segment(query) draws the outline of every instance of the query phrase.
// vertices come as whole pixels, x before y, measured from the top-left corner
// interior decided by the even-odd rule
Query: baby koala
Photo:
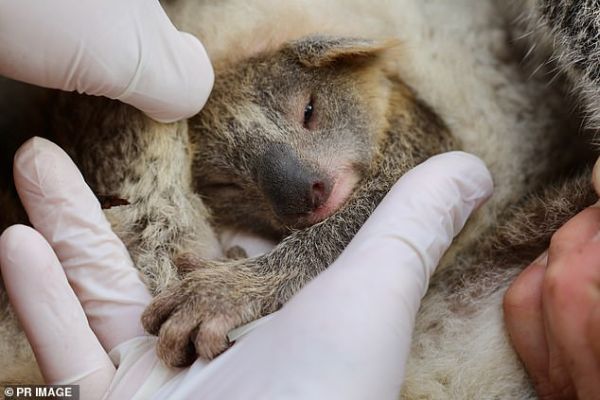
[[[334,261],[398,178],[409,169],[432,155],[456,148],[456,143],[441,120],[400,78],[385,67],[386,53],[394,51],[392,43],[357,38],[313,36],[288,43],[278,50],[261,54],[217,72],[213,92],[205,108],[189,122],[194,158],[192,170],[194,186],[213,214],[213,222],[218,226],[252,231],[282,241],[272,252],[255,258],[223,262],[201,259],[192,254],[182,256],[177,263],[180,270],[188,271],[182,280],[161,293],[144,314],[143,321],[148,332],[159,334],[159,355],[170,364],[178,366],[190,364],[198,356],[211,359],[229,346],[225,335],[233,328],[276,310],[306,283]]]
[[[53,100],[48,136],[65,148],[81,169],[88,183],[101,199],[114,230],[125,243],[151,290],[159,295],[143,316],[144,327],[153,334],[160,331],[158,353],[171,366],[189,365],[196,357],[213,358],[229,346],[226,336],[231,329],[278,309],[301,287],[334,261],[400,175],[429,156],[458,147],[443,122],[396,74],[387,69],[386,62],[396,57],[397,42],[347,37],[311,36],[287,42],[284,46],[217,70],[215,86],[206,107],[191,121],[160,125],[127,105],[105,99],[59,93]],[[210,225],[249,231],[281,241],[272,252],[255,258],[220,261],[217,239]]]

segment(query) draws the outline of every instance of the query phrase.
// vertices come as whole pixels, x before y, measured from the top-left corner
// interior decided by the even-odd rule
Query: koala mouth
[[[344,205],[355,189],[360,179],[359,175],[351,168],[345,168],[337,173],[334,179],[334,184],[330,194],[326,201],[314,210],[306,214],[299,215],[296,227],[301,226],[309,226],[320,222],[332,215]]]

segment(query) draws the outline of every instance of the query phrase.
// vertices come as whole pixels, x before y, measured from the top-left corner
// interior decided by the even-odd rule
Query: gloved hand
[[[188,369],[170,369],[161,364],[155,353],[155,338],[143,335],[138,319],[150,298],[139,278],[123,245],[112,232],[94,196],[73,164],[62,150],[45,140],[32,139],[17,153],[15,164],[15,180],[21,199],[36,230],[22,226],[11,227],[0,237],[0,262],[8,294],[32,345],[46,380],[51,383],[81,383],[82,398],[194,398],[211,399],[282,398],[291,399],[324,398],[333,399],[396,398],[401,384],[416,313],[438,261],[471,212],[490,195],[492,188],[490,176],[480,159],[464,153],[451,153],[434,157],[408,173],[397,183],[337,261],[296,295],[282,310],[238,340],[229,350],[210,363],[198,360]],[[117,372],[107,353],[117,365]]]
[[[194,115],[203,107],[212,88],[213,72],[209,59],[201,43],[190,34],[179,32],[172,24],[157,0],[60,0],[48,1],[26,0],[0,0],[0,75],[46,87],[109,97],[133,105],[158,121],[169,122]]]

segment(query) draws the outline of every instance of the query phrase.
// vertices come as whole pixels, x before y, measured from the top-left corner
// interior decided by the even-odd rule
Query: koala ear
[[[310,67],[323,67],[338,62],[354,62],[367,61],[376,58],[389,49],[398,45],[398,41],[393,39],[385,40],[376,40],[360,38],[323,36],[311,36],[291,42],[287,45],[285,50],[289,51],[295,57],[304,65]]]

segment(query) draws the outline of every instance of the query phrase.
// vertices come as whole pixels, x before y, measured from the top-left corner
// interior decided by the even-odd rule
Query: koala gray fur
[[[228,347],[224,336],[230,329],[281,307],[301,286],[333,262],[391,186],[406,171],[431,155],[455,148],[477,153],[489,164],[497,186],[494,198],[474,217],[444,259],[420,310],[402,398],[534,398],[531,386],[511,347],[502,326],[502,295],[513,277],[542,251],[555,229],[594,199],[586,173],[563,184],[550,187],[575,162],[573,131],[565,121],[560,94],[540,81],[531,80],[508,43],[507,19],[493,1],[463,0],[409,0],[365,4],[361,1],[252,1],[230,0],[226,1],[175,1],[165,5],[177,25],[200,36],[215,65],[216,85],[205,108],[189,121],[164,125],[153,122],[131,107],[102,99],[60,94],[49,94],[50,117],[43,123],[46,135],[61,144],[73,156],[96,193],[124,198],[131,204],[106,210],[109,218],[156,297],[142,319],[149,332],[160,333],[158,353],[169,365],[187,365],[198,355],[211,358]],[[272,252],[258,258],[219,261],[219,247],[210,225],[249,230],[282,240]],[[4,297],[5,313],[0,320],[1,383],[34,378],[14,371],[31,355],[27,347],[5,345],[6,338],[18,331]],[[344,177],[341,195],[334,187]],[[394,38],[398,44],[380,38]]]
[[[513,29],[519,32],[519,41],[530,47],[529,54],[538,64],[545,63],[553,66],[552,74],[564,76],[569,82],[571,94],[575,94],[583,107],[587,127],[598,130],[600,122],[600,73],[598,67],[600,52],[598,44],[600,37],[600,5],[594,0],[533,0],[517,1],[513,0],[508,2],[498,2],[513,17]]]

